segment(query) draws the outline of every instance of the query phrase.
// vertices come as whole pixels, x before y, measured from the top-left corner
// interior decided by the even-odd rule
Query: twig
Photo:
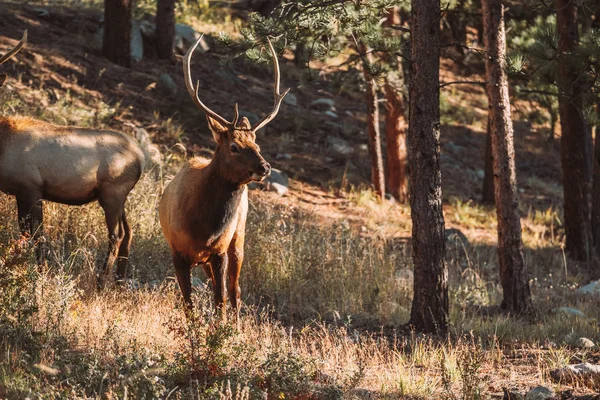
[[[439,86],[440,89],[447,86],[457,84],[469,84],[482,85],[482,86],[487,84],[487,82],[483,81],[468,81],[464,80],[466,81],[454,81],[441,83]]]

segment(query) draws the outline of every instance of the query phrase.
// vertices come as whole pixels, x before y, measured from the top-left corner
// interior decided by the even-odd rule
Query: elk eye
[[[234,154],[238,154],[240,153],[240,149],[238,145],[234,143],[231,146],[231,152]]]

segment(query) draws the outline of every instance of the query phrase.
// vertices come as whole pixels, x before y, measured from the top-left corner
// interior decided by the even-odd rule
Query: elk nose
[[[261,164],[258,170],[258,173],[263,176],[267,176],[269,175],[271,171],[271,167],[269,163],[265,161],[266,162],[261,163]]]

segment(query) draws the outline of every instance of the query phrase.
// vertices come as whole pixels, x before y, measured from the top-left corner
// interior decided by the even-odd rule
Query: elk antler
[[[25,30],[22,37],[21,41],[11,50],[2,57],[0,59],[0,65],[4,63],[22,49],[22,48],[25,44],[27,40],[27,30]]]
[[[274,88],[274,106],[271,112],[260,121],[253,129],[251,130],[255,132],[267,125],[270,121],[274,119],[278,112],[282,101],[285,96],[290,90],[290,87],[282,94],[280,94],[280,71],[277,56],[271,42],[267,36],[267,43],[273,59],[275,87]]]
[[[213,111],[204,104],[200,99],[198,94],[200,81],[198,81],[195,90],[191,76],[191,58],[194,51],[202,39],[203,35],[201,35],[199,39],[189,48],[184,58],[183,68],[185,84],[188,92],[195,104],[207,115],[216,120],[225,126],[236,126],[233,124],[237,123],[238,115],[238,108],[236,103],[234,122],[230,122]]]

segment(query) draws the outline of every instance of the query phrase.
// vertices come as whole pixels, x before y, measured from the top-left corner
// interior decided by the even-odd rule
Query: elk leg
[[[190,308],[192,307],[191,294],[192,287],[191,284],[191,268],[190,263],[185,260],[179,253],[173,252],[172,256],[174,265],[175,272],[183,298],[187,306]]]
[[[107,200],[99,201],[105,213],[105,217],[108,233],[108,250],[103,269],[103,274],[105,279],[107,279],[117,258],[118,250],[124,235],[123,230],[121,226],[122,222],[122,218],[124,211],[124,202],[119,202],[112,200]]]
[[[124,212],[121,221],[120,227],[122,231],[122,240],[118,251],[117,270],[116,276],[118,280],[125,280],[127,271],[127,266],[132,239],[131,228],[128,223]]]
[[[31,193],[17,196],[18,218],[21,232],[24,236],[28,236],[36,245],[36,257],[39,264],[43,263],[44,259],[44,252],[41,243],[36,243],[41,235],[43,234],[43,210],[41,197]]]
[[[230,302],[235,313],[236,322],[239,322],[239,313],[241,306],[241,290],[239,284],[239,280],[243,259],[243,243],[236,237],[232,242],[228,250],[228,294]]]
[[[227,253],[221,254],[213,254],[210,258],[210,262],[214,276],[214,293],[216,310],[221,312],[222,320],[226,322],[226,295],[227,291],[226,286],[226,276],[228,260]]]

